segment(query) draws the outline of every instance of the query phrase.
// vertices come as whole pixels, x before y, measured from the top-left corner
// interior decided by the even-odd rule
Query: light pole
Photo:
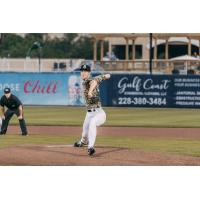
[[[151,75],[152,73],[152,62],[153,56],[152,43],[152,39],[153,35],[151,32],[149,35],[149,71]]]
[[[38,50],[38,58],[39,68],[39,72],[41,72],[41,62],[42,48],[41,44],[37,41],[35,42],[34,42],[32,46],[28,49],[27,53],[27,57],[30,57],[30,53],[31,55],[32,50]]]

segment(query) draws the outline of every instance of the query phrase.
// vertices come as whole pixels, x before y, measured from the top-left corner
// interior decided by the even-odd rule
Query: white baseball
[[[108,79],[110,79],[111,75],[109,74],[105,74],[105,78]]]

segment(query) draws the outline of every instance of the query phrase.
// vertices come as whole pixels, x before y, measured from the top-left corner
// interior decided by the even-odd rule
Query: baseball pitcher
[[[74,143],[74,147],[82,147],[86,145],[88,146],[88,155],[92,156],[95,152],[94,146],[95,144],[97,128],[96,127],[101,125],[105,123],[106,119],[106,115],[104,111],[101,106],[100,96],[99,91],[99,86],[102,81],[110,78],[110,74],[101,75],[94,77],[90,77],[91,68],[87,65],[82,65],[80,69],[81,73],[81,77],[83,81],[84,98],[85,98],[86,103],[87,111],[83,126],[82,137],[80,141]]]

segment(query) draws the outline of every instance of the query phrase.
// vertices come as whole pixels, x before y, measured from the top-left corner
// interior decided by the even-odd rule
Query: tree
[[[27,52],[34,42],[38,41],[41,45],[42,46],[43,58],[79,58],[92,59],[93,55],[93,48],[92,39],[88,37],[84,36],[80,36],[79,34],[73,33],[66,33],[63,38],[57,38],[51,39],[45,36],[48,34],[36,33],[30,33],[25,35],[25,37],[21,37],[21,36],[15,34],[11,34],[7,33],[8,34],[4,34],[4,39],[0,45],[0,56],[3,57],[7,57],[9,56],[13,58],[22,58],[26,57]],[[32,51],[31,56],[32,57],[37,57],[37,51]],[[106,52],[106,47],[108,46],[106,42],[105,49]],[[98,52],[98,56],[100,54],[99,50]],[[99,48],[100,44],[98,44]]]

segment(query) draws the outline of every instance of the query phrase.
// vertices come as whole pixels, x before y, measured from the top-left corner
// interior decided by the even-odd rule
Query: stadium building
[[[79,33],[77,38],[81,36],[88,37],[93,41],[93,60],[77,59],[60,59],[56,58],[46,59],[45,58],[41,59],[40,68],[39,65],[38,59],[34,58],[24,58],[20,59],[10,58],[0,58],[0,65],[1,71],[39,71],[39,67],[41,71],[53,71],[57,70],[64,71],[74,71],[81,63],[86,62],[91,64],[95,70],[122,71],[132,71],[136,73],[149,73],[149,66],[152,61],[152,69],[154,73],[162,74],[179,73],[187,73],[189,69],[190,73],[199,73],[200,67],[199,63],[200,47],[200,33],[152,33],[152,45],[150,42],[150,34],[148,33]],[[43,37],[49,39],[60,38],[64,37],[64,33],[46,33]],[[18,33],[18,35],[24,37],[26,33]],[[100,52],[100,56],[98,56],[98,51]],[[150,58],[150,51],[152,56]]]

